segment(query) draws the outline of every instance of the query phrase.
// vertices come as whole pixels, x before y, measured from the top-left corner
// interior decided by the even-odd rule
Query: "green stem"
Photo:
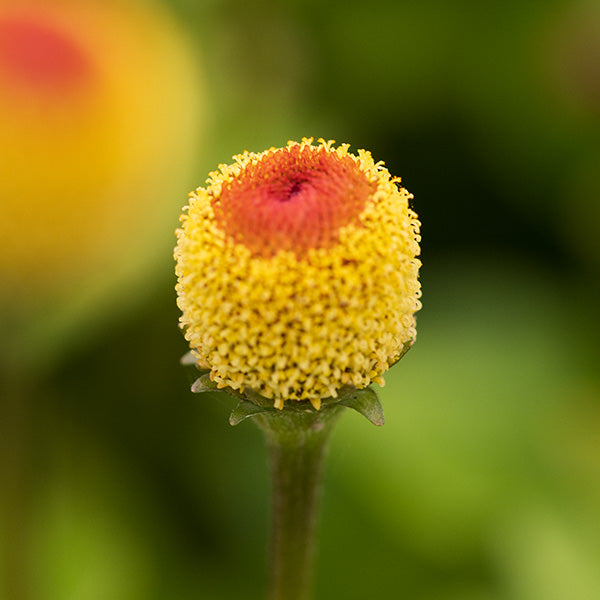
[[[270,457],[272,484],[272,507],[270,577],[270,600],[308,600],[311,596],[313,562],[316,545],[315,538],[317,516],[323,469],[323,459],[333,425],[342,408],[338,406],[324,406],[320,411],[296,409],[287,406],[283,411],[264,413],[256,416],[255,420],[265,434]]]

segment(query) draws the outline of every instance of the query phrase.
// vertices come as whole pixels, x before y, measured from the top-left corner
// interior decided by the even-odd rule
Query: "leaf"
[[[410,340],[405,343],[404,344],[402,350],[401,350],[399,355],[394,362],[390,363],[389,368],[390,368],[399,362],[412,347],[414,343],[414,340]]]
[[[186,366],[194,365],[196,364],[198,359],[197,358],[193,353],[192,351],[189,351],[181,357],[180,362],[181,365]]]
[[[368,387],[363,389],[356,389],[352,392],[344,393],[339,402],[342,405],[353,409],[361,414],[376,426],[382,426],[385,422],[383,409],[377,394],[372,388]]]
[[[215,391],[221,391],[218,387],[216,383],[211,380],[209,373],[205,373],[197,379],[194,382],[191,387],[191,391],[194,393],[199,393]]]
[[[241,400],[232,412],[229,418],[229,422],[233,427],[246,419],[262,413],[268,412],[272,410],[258,406],[252,402],[245,400]]]

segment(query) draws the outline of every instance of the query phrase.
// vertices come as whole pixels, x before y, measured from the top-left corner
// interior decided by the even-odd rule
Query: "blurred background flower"
[[[195,49],[185,38],[178,23],[159,6],[145,2],[110,1],[4,2],[0,6],[0,197],[3,203],[0,224],[0,258],[3,353],[12,358],[21,350],[35,354],[37,362],[58,353],[67,333],[91,315],[98,319],[116,302],[122,309],[142,283],[147,286],[157,259],[166,265],[164,257],[171,242],[169,225],[176,203],[172,197],[183,192],[199,141],[199,124],[204,114],[204,85],[200,83]],[[40,339],[45,332],[52,332],[52,339]]]
[[[129,210],[137,227],[101,246],[103,265],[111,265],[108,252],[126,242],[142,245],[141,254],[156,252],[142,284],[95,305],[87,327],[75,328],[77,347],[45,376],[36,398],[29,446],[29,575],[34,599],[262,598],[269,485],[260,433],[244,426],[231,430],[226,420],[231,406],[223,400],[192,395],[177,359],[187,350],[177,326],[171,250],[178,215],[188,193],[217,162],[226,163],[243,148],[258,151],[308,134],[352,142],[352,148],[368,147],[415,194],[414,206],[423,224],[423,310],[418,315],[419,342],[387,377],[382,393],[386,427],[373,429],[354,413],[343,417],[333,437],[321,523],[317,598],[395,598],[403,594],[417,600],[588,600],[600,596],[600,406],[597,305],[600,279],[600,59],[598,55],[599,6],[592,0],[473,2],[163,0],[159,4],[121,2],[107,44],[116,44],[119,32],[153,24],[188,50],[178,57],[157,49],[164,38],[157,32],[142,34],[143,48],[137,61],[125,59],[136,52],[93,50],[102,19],[93,16],[99,5],[61,1],[36,14],[63,14],[69,5],[87,24],[60,30],[87,56],[83,65],[99,65],[103,58],[118,71],[103,93],[76,100],[62,93],[62,106],[45,117],[25,117],[37,108],[18,99],[13,61],[1,60],[1,185],[25,190],[28,206],[44,206],[42,190],[57,189],[60,171],[79,172],[64,196],[70,203],[84,187],[100,219],[126,225]],[[32,285],[42,301],[49,288],[90,290],[104,277],[89,268],[87,284],[72,284],[78,272],[44,278],[12,241],[10,254],[3,245],[9,230],[3,215],[1,296],[32,298]],[[182,121],[189,111],[204,111],[191,75],[175,74],[201,59],[211,114],[203,137]],[[39,145],[29,135],[11,146],[55,167],[28,167],[26,162],[5,156],[20,122],[38,127]],[[140,211],[163,210],[155,230],[156,245],[137,237]],[[182,142],[159,142],[170,126],[200,142],[201,156]],[[58,205],[46,212],[47,229],[79,217]],[[97,230],[86,222],[78,247],[98,250]],[[173,93],[188,109],[164,110],[165,94]],[[66,120],[55,150],[43,152],[59,129],[53,114]],[[81,250],[73,256],[62,245],[46,256],[63,254],[91,266]],[[174,175],[187,158],[195,174]],[[2,210],[15,210],[2,186]],[[63,84],[71,70],[49,70]],[[12,299],[3,310],[3,321],[16,312]],[[93,169],[74,146],[94,155]],[[64,324],[88,310],[68,310]],[[28,186],[21,182],[24,167],[34,174]],[[19,98],[33,82],[19,79]],[[14,3],[1,2],[3,19]],[[3,353],[13,347],[3,334]],[[13,446],[3,445],[9,463]]]

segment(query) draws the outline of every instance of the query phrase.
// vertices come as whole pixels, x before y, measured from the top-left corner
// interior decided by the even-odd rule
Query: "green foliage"
[[[414,206],[423,221],[423,310],[418,316],[418,337],[412,351],[386,375],[387,386],[378,392],[387,417],[385,427],[371,427],[351,411],[343,411],[328,458],[317,575],[317,599],[406,598],[417,600],[584,600],[600,596],[600,381],[598,377],[598,159],[597,73],[580,70],[593,3],[557,2],[374,2],[175,2],[170,3],[205,61],[212,117],[204,148],[197,159],[198,186],[209,168],[245,148],[255,151],[306,135],[329,137],[371,149],[415,194]],[[37,381],[36,366],[28,364],[28,419],[21,443],[26,447],[26,537],[31,600],[262,599],[265,585],[268,496],[266,453],[255,427],[229,427],[228,414],[237,422],[249,415],[249,406],[226,394],[189,392],[193,379],[177,360],[187,349],[177,325],[172,273],[157,263],[157,284],[116,317],[82,328],[68,355]],[[353,393],[342,401],[378,424],[384,420],[370,393]],[[15,454],[0,420],[0,464],[10,464]],[[5,498],[0,503],[1,532],[16,512]],[[46,353],[54,351],[51,334],[44,339]],[[1,372],[2,382],[23,375]],[[0,535],[0,551],[11,545]]]

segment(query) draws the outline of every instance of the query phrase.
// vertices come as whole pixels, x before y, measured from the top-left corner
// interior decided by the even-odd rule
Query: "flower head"
[[[206,186],[192,192],[177,234],[176,261],[178,304],[182,311],[181,324],[200,365],[210,369],[211,377],[219,386],[242,390],[246,386],[271,399],[281,409],[286,400],[309,400],[318,409],[322,398],[336,396],[339,388],[348,384],[361,388],[377,381],[416,336],[414,313],[420,308],[419,259],[419,220],[408,204],[412,197],[380,162],[375,163],[369,152],[349,153],[347,143],[335,148],[332,141],[306,139],[258,154],[246,152],[209,175]]]
[[[93,280],[112,277],[115,262],[123,263],[123,256],[140,256],[152,247],[143,236],[156,236],[172,206],[154,199],[167,197],[186,173],[195,140],[201,95],[194,54],[176,22],[158,3],[123,0],[64,0],[60,2],[4,0],[0,1],[0,245],[1,302],[16,304],[34,297],[78,293],[68,286],[89,287],[83,279],[88,273]]]
[[[173,217],[173,205],[168,199],[180,193],[202,142],[199,127],[206,117],[199,57],[178,22],[160,2],[149,0],[0,0],[0,340],[0,364],[39,365],[55,362],[74,341],[89,338],[97,321],[135,305],[145,292],[171,239],[163,224]]]

